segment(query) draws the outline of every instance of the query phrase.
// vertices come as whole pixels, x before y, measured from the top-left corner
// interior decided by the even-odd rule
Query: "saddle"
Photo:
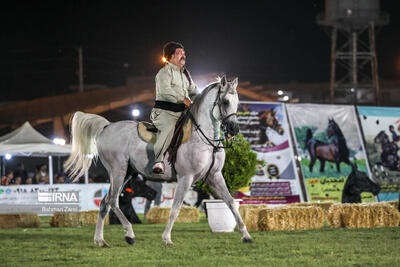
[[[150,143],[155,144],[158,130],[154,125],[154,124],[147,122],[143,121],[138,123],[137,127],[138,133],[140,138],[147,143]],[[191,120],[187,120],[183,127],[183,133],[182,144],[187,142],[189,139],[191,135],[191,128],[192,124]]]

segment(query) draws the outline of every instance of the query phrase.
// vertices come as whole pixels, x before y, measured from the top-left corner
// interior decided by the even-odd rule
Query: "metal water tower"
[[[380,104],[379,95],[379,84],[377,60],[375,40],[375,27],[384,25],[389,23],[389,14],[380,11],[380,0],[325,0],[325,12],[317,15],[317,23],[331,28],[331,54],[330,103],[338,102],[347,103],[350,95],[354,104],[363,103],[371,103]]]

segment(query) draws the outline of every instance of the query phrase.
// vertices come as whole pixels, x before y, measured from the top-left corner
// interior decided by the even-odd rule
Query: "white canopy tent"
[[[50,184],[53,184],[53,171],[52,156],[68,156],[71,152],[71,145],[62,145],[54,144],[53,141],[44,136],[32,127],[29,122],[25,122],[22,126],[15,130],[1,137],[0,138],[0,156],[5,156],[6,154],[10,154],[14,156],[39,157],[48,157],[49,163],[49,180]],[[85,177],[85,184],[88,180],[88,176],[86,172]]]

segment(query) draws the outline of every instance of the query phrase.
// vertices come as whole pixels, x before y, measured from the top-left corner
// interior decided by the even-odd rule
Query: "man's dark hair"
[[[173,41],[166,43],[163,48],[163,56],[168,60],[170,60],[171,56],[174,54],[176,49],[180,48],[184,49],[183,45],[177,42],[171,42]]]
[[[389,126],[389,130],[393,130],[392,129],[394,130],[394,126],[392,125],[391,125]]]

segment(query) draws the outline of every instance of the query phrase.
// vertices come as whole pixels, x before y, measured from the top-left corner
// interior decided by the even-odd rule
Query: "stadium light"
[[[10,160],[12,157],[12,155],[8,153],[6,153],[5,156],[6,160]]]
[[[161,59],[162,62],[165,63],[167,62],[167,59],[163,56]]]
[[[279,95],[283,95],[283,91],[282,90],[278,90],[277,93]]]
[[[285,102],[289,100],[291,98],[287,95],[283,95],[285,96],[278,98],[278,102],[279,101]]]
[[[54,144],[63,145],[65,145],[66,142],[65,139],[61,138],[54,138],[53,141]]]
[[[133,109],[132,112],[132,116],[134,117],[138,117],[140,114],[140,110],[138,109]]]

